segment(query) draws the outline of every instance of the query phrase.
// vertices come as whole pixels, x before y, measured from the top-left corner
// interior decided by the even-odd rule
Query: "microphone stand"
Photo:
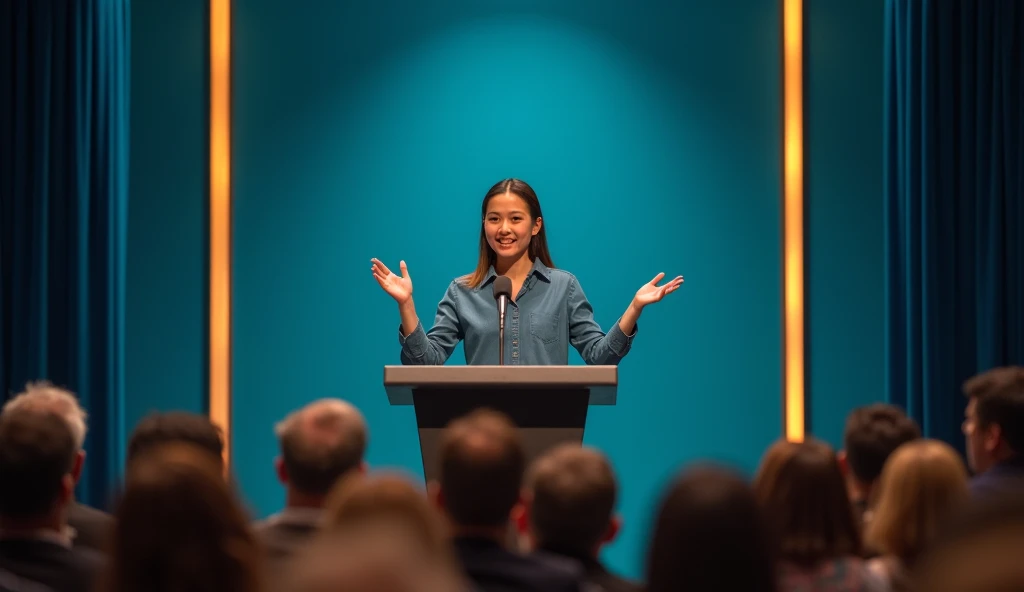
[[[505,345],[504,341],[505,319],[505,306],[499,305],[499,365],[504,365],[504,355]]]

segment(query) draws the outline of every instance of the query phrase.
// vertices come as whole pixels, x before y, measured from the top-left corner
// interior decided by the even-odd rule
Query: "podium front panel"
[[[485,391],[470,389],[416,389],[413,393],[425,479],[429,481],[437,477],[440,439],[445,427],[453,420],[478,409],[490,409],[504,413],[517,425],[528,463],[554,446],[569,442],[582,444],[587,413],[589,393],[586,389],[508,389]]]

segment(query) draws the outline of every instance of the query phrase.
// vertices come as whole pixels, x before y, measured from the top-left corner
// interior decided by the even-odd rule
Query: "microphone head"
[[[502,296],[509,298],[511,298],[512,284],[511,280],[506,276],[497,276],[493,282],[493,293],[495,300]]]

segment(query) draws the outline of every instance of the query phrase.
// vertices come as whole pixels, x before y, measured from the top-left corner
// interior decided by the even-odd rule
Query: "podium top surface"
[[[615,405],[618,367],[613,365],[582,365],[530,366],[506,365],[450,366],[390,365],[384,367],[384,386],[391,405],[413,405],[413,389],[455,389],[508,390],[536,388],[553,389],[588,389],[590,405]]]

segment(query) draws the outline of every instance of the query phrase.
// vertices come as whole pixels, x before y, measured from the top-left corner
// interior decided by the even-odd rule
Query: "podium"
[[[567,442],[582,443],[589,405],[614,405],[616,401],[618,367],[612,366],[436,366],[394,365],[384,367],[384,387],[391,405],[414,405],[418,429],[424,475],[428,482],[438,477],[438,449],[442,432],[450,421],[480,408],[488,408],[507,414],[520,430],[528,462],[556,445]]]

